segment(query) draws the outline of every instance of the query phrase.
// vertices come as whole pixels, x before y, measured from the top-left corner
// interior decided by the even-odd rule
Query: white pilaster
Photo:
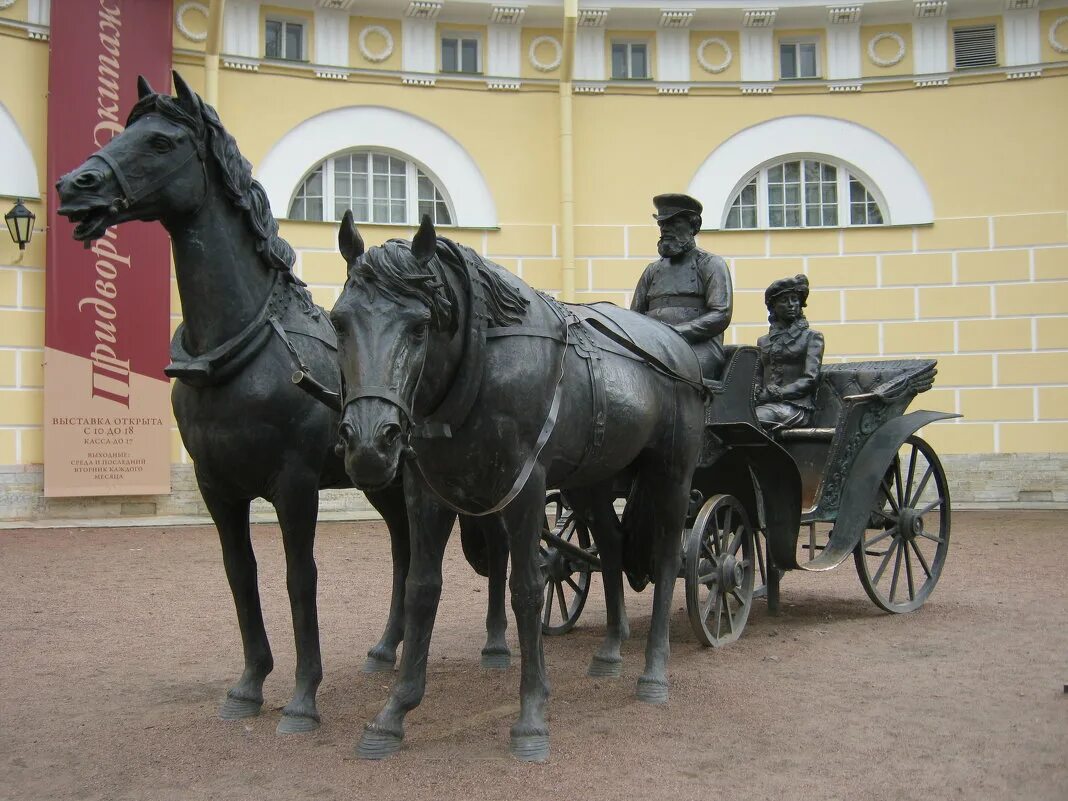
[[[437,73],[436,54],[436,22],[432,19],[423,19],[407,17],[402,20],[402,69],[407,72]]]
[[[742,28],[740,39],[741,77],[742,81],[774,81],[776,77],[774,51],[774,41],[773,30],[769,28]]]
[[[27,15],[27,21],[32,24],[41,25],[46,27],[50,25],[50,0],[29,0]]]
[[[348,66],[349,56],[349,15],[345,12],[319,8],[315,10],[315,42],[314,59],[317,64],[336,66]]]
[[[932,19],[920,19],[913,22],[912,26],[914,73],[919,74],[940,73],[948,71],[948,26],[945,18],[936,18]]]
[[[578,27],[576,31],[575,48],[574,77],[577,80],[586,80],[601,81],[606,80],[605,59],[605,29],[601,27],[591,27]]]
[[[521,66],[521,27],[513,24],[490,24],[488,28],[486,56],[484,67],[485,74],[500,77],[519,78]]]
[[[685,28],[681,29],[671,28],[659,28],[657,32],[657,71],[655,76],[658,81],[685,82],[690,80],[689,30]]]
[[[1003,16],[1004,22],[1005,66],[1013,66],[1034,64],[1041,62],[1041,33],[1038,7],[1030,9],[1006,11]]]
[[[861,49],[860,24],[833,24],[827,27],[827,64],[826,79],[833,80],[854,79],[861,77]]]
[[[225,6],[224,17],[223,53],[248,58],[259,58],[261,55],[259,22],[260,18],[260,3],[256,0],[228,0]]]

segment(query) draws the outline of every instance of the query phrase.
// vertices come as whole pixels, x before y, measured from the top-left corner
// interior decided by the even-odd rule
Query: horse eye
[[[160,152],[167,152],[173,149],[174,145],[168,137],[158,134],[151,138],[150,143],[153,148],[154,149]]]

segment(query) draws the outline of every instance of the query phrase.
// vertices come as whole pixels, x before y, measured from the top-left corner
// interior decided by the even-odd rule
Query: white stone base
[[[0,526],[7,528],[19,525],[46,526],[141,524],[158,525],[210,522],[190,465],[172,465],[172,492],[168,495],[65,498],[44,498],[43,493],[43,471],[40,465],[25,466],[0,466]],[[1068,454],[982,454],[978,455],[945,455],[941,456],[949,481],[953,507],[959,509],[1037,509],[1068,508]],[[326,490],[320,493],[320,520],[348,520],[379,519],[377,513],[358,489]],[[276,522],[273,507],[261,499],[252,503],[253,522]]]

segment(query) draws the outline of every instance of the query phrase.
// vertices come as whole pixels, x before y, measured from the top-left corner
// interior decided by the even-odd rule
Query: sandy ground
[[[743,638],[722,650],[701,649],[688,627],[681,583],[675,591],[670,704],[653,708],[634,700],[652,593],[627,594],[634,636],[626,645],[622,680],[592,680],[584,674],[606,620],[598,578],[580,625],[570,635],[546,640],[551,683],[551,761],[541,765],[521,764],[508,756],[508,729],[517,711],[518,657],[506,673],[479,669],[486,587],[461,558],[458,539],[450,544],[425,702],[409,716],[405,749],[387,762],[369,763],[353,757],[361,727],[384,702],[390,677],[360,673],[364,653],[380,632],[388,598],[388,541],[380,524],[323,523],[317,544],[325,678],[318,697],[324,725],[314,734],[278,737],[274,727],[291,690],[294,660],[280,540],[274,527],[255,528],[264,606],[276,660],[261,717],[231,724],[215,718],[216,706],[241,669],[240,641],[213,529],[201,527],[0,531],[0,799],[41,799],[609,799],[1056,799],[1068,799],[1068,597],[1068,540],[1064,512],[958,513],[945,574],[927,606],[912,615],[888,616],[868,602],[849,562],[827,575],[788,574],[783,583],[784,613],[772,618],[758,601]]]

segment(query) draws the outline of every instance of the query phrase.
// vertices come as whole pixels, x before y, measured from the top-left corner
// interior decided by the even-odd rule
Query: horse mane
[[[421,266],[411,250],[411,242],[393,238],[381,246],[370,248],[351,269],[349,275],[350,283],[362,283],[372,291],[376,289],[395,301],[400,296],[413,297],[427,306],[431,312],[431,324],[435,329],[455,333],[458,326],[456,297],[452,288],[443,275],[433,271],[434,262],[440,263],[439,272],[445,265],[466,272],[462,259],[471,266],[482,289],[492,327],[505,327],[515,325],[523,319],[530,301],[511,285],[479,255],[469,248],[442,237],[438,237],[430,272]]]
[[[252,177],[252,166],[240,153],[235,139],[223,126],[215,109],[196,96],[199,114],[194,115],[176,98],[166,94],[153,93],[140,98],[131,111],[126,124],[127,128],[148,113],[157,113],[170,121],[188,128],[194,135],[199,147],[206,147],[218,168],[226,194],[234,206],[245,211],[245,219],[258,239],[257,250],[266,267],[282,272],[287,280],[301,288],[306,285],[291,271],[295,261],[295,253],[289,243],[278,235],[279,226],[271,211],[266,193],[261,184]],[[310,294],[306,299],[310,303]]]

